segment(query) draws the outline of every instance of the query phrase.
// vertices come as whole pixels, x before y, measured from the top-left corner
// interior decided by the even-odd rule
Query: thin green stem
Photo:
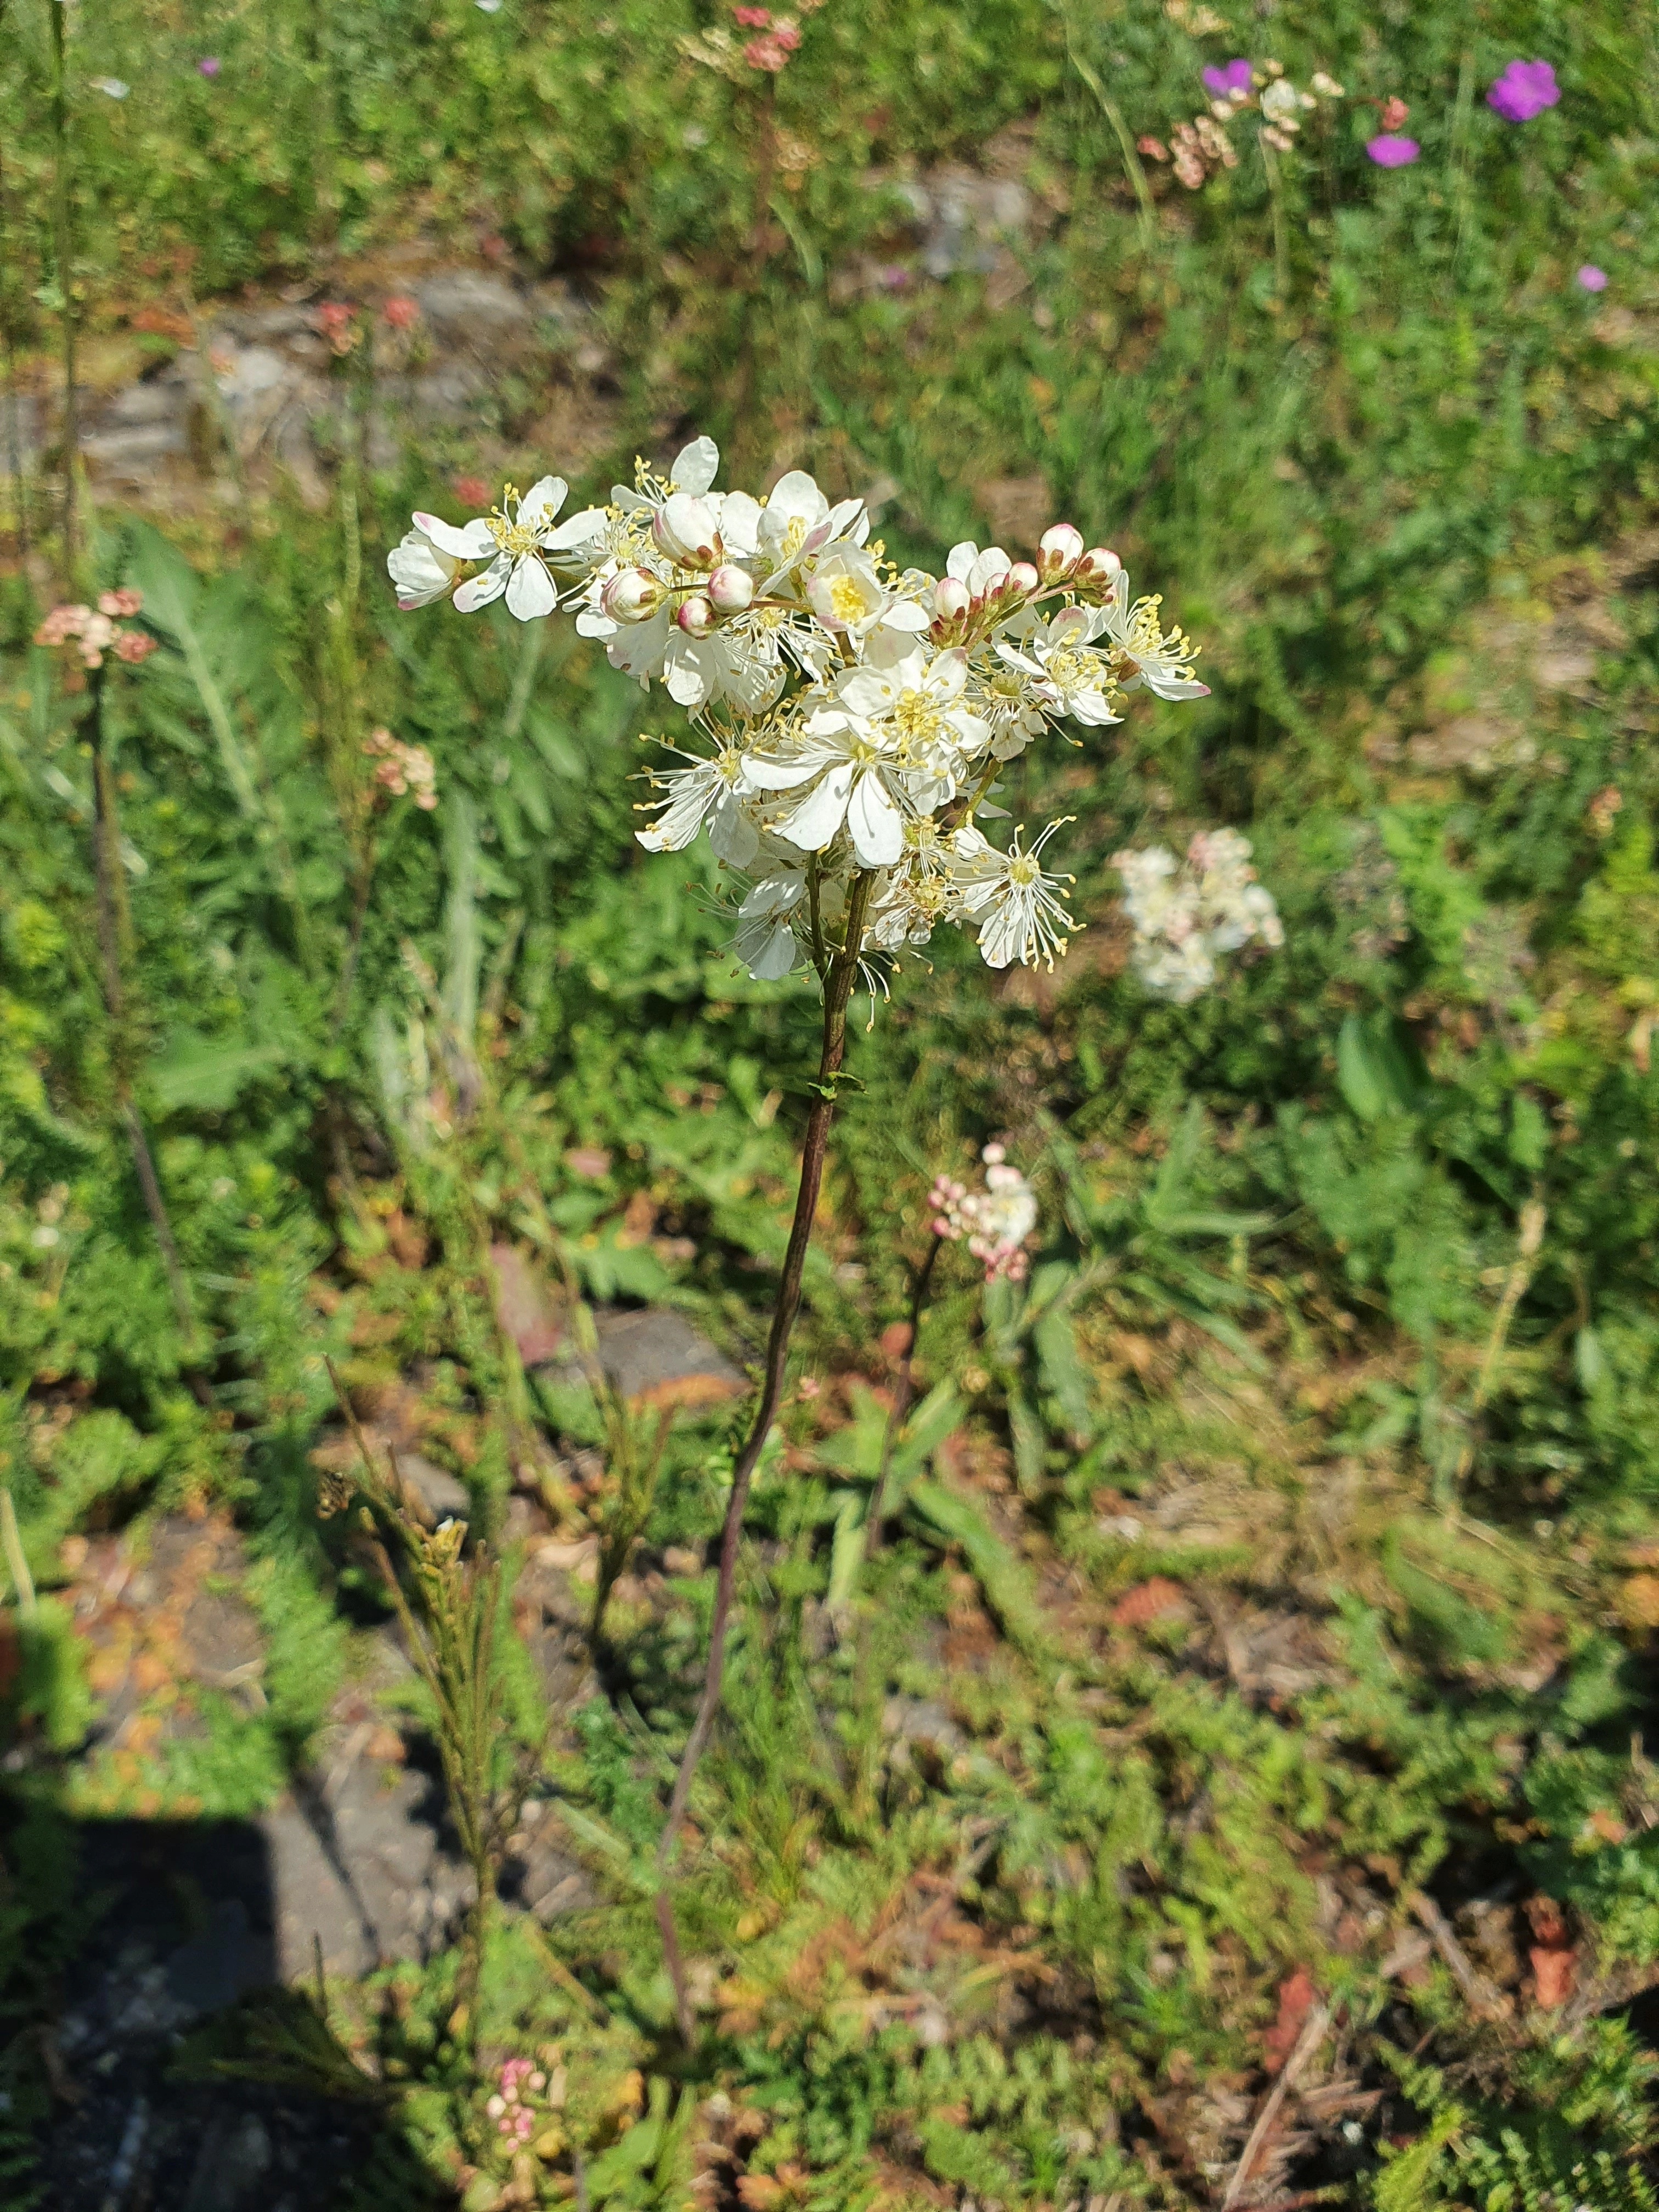
[[[94,785],[93,838],[97,927],[106,1008],[111,1032],[111,1055],[117,1115],[125,1131],[146,1208],[161,1257],[180,1334],[188,1346],[195,1338],[195,1320],[185,1276],[148,1139],[132,1095],[137,1053],[129,1020],[122,969],[131,931],[122,873],[115,788],[106,755],[105,719],[105,668],[92,672],[88,724]]]
[[[1143,246],[1149,253],[1156,245],[1158,232],[1157,210],[1146,175],[1122,112],[1106,89],[1096,69],[1078,50],[1069,10],[1062,2],[1060,9],[1068,60],[1093,95],[1117,138],[1126,171],[1138,201]]]

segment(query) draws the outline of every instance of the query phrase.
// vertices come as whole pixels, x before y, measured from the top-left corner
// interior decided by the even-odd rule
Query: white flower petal
[[[799,801],[791,814],[778,822],[779,833],[789,842],[805,851],[820,851],[831,842],[847,816],[850,788],[855,771],[851,763],[841,763],[828,771],[821,782]]]
[[[489,557],[495,551],[495,542],[487,520],[477,517],[462,527],[456,527],[431,514],[418,512],[412,517],[416,527],[442,551],[459,560],[477,560]]]
[[[752,822],[734,793],[728,789],[720,796],[709,817],[709,842],[716,858],[740,869],[749,867],[759,849],[759,836]]]
[[[878,774],[868,769],[860,778],[852,793],[847,811],[848,824],[860,866],[866,867],[889,866],[898,860],[903,850],[902,817]]]
[[[568,486],[564,479],[550,475],[538,480],[521,498],[516,520],[522,527],[538,532],[553,522],[567,495]]]
[[[994,969],[1005,968],[1021,956],[1025,939],[1025,917],[1016,901],[1005,900],[980,924],[979,949],[986,964]]]
[[[787,758],[756,754],[745,757],[744,771],[748,782],[760,790],[787,790],[798,788],[818,773],[829,761],[838,757],[833,750],[818,749]]]
[[[726,495],[720,505],[719,518],[722,543],[728,559],[739,560],[752,558],[757,551],[759,526],[763,511],[759,503],[746,493],[734,492]]]
[[[455,592],[453,604],[458,611],[464,613],[476,611],[501,596],[506,589],[512,565],[508,556],[501,556],[485,571],[463,583]]]
[[[881,616],[881,627],[910,635],[924,633],[930,625],[930,618],[922,607],[915,601],[898,599],[890,603]]]
[[[404,611],[427,605],[447,594],[453,583],[459,565],[447,556],[438,553],[422,533],[411,529],[387,555],[387,573],[396,589],[399,607]]]
[[[562,551],[598,544],[603,537],[607,519],[605,508],[589,507],[568,517],[546,535],[544,542],[549,550]]]
[[[719,469],[719,448],[712,439],[705,435],[696,439],[684,447],[676,458],[670,472],[672,482],[678,491],[700,495],[708,490]]]
[[[558,601],[555,586],[540,560],[532,556],[525,556],[515,562],[506,593],[507,610],[520,621],[538,619],[552,612]]]
[[[734,948],[753,980],[772,981],[783,979],[795,965],[800,951],[787,921],[770,921],[758,919],[739,927],[734,940]]]

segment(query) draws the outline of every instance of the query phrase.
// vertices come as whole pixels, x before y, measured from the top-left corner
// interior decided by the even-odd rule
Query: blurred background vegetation
[[[331,1357],[363,1401],[412,1376],[494,1532],[528,1486],[554,1533],[576,1539],[606,1510],[557,1471],[599,1437],[579,1393],[526,1376],[491,1248],[532,1252],[597,1303],[680,1307],[739,1363],[752,1359],[791,1193],[814,1019],[802,979],[734,975],[718,884],[696,853],[651,857],[631,836],[641,735],[664,705],[561,634],[505,618],[398,617],[381,575],[411,505],[467,511],[457,483],[566,474],[579,500],[706,429],[726,452],[726,483],[790,468],[867,497],[895,557],[935,562],[964,535],[1025,549],[1057,517],[1119,553],[1202,646],[1212,696],[1045,758],[1016,806],[1062,804],[1089,928],[1053,980],[994,978],[942,946],[876,1010],[839,1130],[800,1357],[818,1392],[798,1401],[758,1500],[741,1646],[682,1910],[707,1964],[710,2037],[678,2050],[645,1875],[713,1576],[701,1552],[720,1514],[726,1413],[684,1413],[610,1651],[579,1707],[521,1705],[597,1900],[534,1944],[505,1923],[481,2002],[491,2062],[551,2035],[601,2087],[518,2177],[478,2116],[481,2085],[446,2027],[453,1954],[337,1999],[335,2027],[361,2057],[397,2020],[399,2124],[441,2192],[690,2202],[698,2174],[749,2205],[1375,2203],[1651,2208],[1652,2065],[1640,1996],[1659,1972],[1659,1798],[1644,1738],[1659,1623],[1659,33],[1613,0],[830,0],[799,16],[784,67],[743,61],[744,23],[691,0],[270,0],[257,11],[112,0],[70,12],[64,144],[46,0],[5,0],[0,98],[8,533],[0,540],[0,1442],[27,1573],[8,1624],[7,2151],[23,2192],[52,2103],[40,2026],[82,1936],[37,1875],[64,1812],[247,1815],[301,1772],[377,1600],[361,1559],[314,1511]],[[74,1626],[86,1540],[171,1516],[234,1516],[264,1648],[263,1704],[201,1698],[195,1731],[143,1753],[87,1747],[99,1689]],[[929,1185],[994,1136],[1037,1182],[1044,1227],[1030,1285],[983,1294],[943,1268],[921,1355],[902,1534],[875,1562],[854,1630],[835,1584],[848,1499],[865,1495]],[[1109,854],[1231,823],[1252,840],[1288,942],[1186,1009],[1149,1004],[1125,972]],[[1346,88],[1264,153],[1253,117],[1231,125],[1238,164],[1177,181],[1161,152],[1235,54]],[[46,608],[127,586],[161,651],[92,692],[31,639]],[[120,962],[112,1017],[96,925],[94,738],[118,804]],[[66,571],[61,325],[78,327],[83,545]],[[303,359],[303,437],[264,438],[251,354]],[[364,740],[380,726],[433,757],[438,805],[391,796]],[[1512,58],[1547,58],[1558,106],[1512,125],[1485,89]],[[178,1265],[170,1269],[142,1185],[134,1124],[146,1133]],[[1330,2035],[1271,2105],[1315,1991]],[[1391,98],[1421,151],[1408,167],[1370,161]],[[413,2202],[404,2167],[372,2165],[351,2201]],[[153,467],[118,465],[124,427],[167,420]],[[884,1932],[945,1899],[905,1965]]]

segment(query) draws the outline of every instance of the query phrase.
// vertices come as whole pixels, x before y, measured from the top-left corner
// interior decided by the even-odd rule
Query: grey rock
[[[462,423],[474,416],[489,391],[488,380],[480,371],[462,362],[453,362],[410,380],[409,394],[410,409],[418,420],[431,422]]]
[[[528,337],[533,322],[530,304],[506,278],[482,271],[457,269],[428,276],[414,288],[423,316],[441,343],[467,346],[480,351]]]
[[[600,1359],[613,1385],[623,1396],[652,1395],[718,1398],[736,1394],[746,1387],[743,1374],[681,1314],[665,1308],[605,1312],[595,1316]]]
[[[294,365],[279,353],[266,346],[253,345],[238,350],[216,373],[219,389],[227,404],[233,410],[243,408],[264,394],[295,379]]]
[[[137,426],[177,421],[188,413],[191,395],[190,386],[180,379],[161,379],[138,383],[116,394],[103,411],[103,422],[112,426]]]
[[[155,464],[168,456],[188,451],[188,434],[183,422],[161,422],[154,424],[83,435],[79,443],[82,460],[93,463],[102,473],[143,479],[154,473]]]
[[[435,1522],[448,1518],[467,1519],[471,1516],[472,1504],[467,1489],[453,1474],[417,1452],[400,1453],[397,1462],[402,1475]]]

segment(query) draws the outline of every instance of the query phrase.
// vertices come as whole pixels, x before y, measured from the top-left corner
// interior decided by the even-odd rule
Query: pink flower
[[[356,309],[349,304],[325,301],[315,310],[315,325],[327,339],[333,352],[340,357],[349,354],[356,344],[358,334],[355,322]]]
[[[1379,110],[1379,120],[1385,131],[1397,131],[1407,119],[1409,112],[1408,105],[1397,96],[1391,96],[1381,104]]]
[[[1487,91],[1487,104],[1504,118],[1516,123],[1528,120],[1559,101],[1559,91],[1552,64],[1542,61],[1528,62],[1518,59],[1512,60]]]
[[[123,588],[102,592],[98,602],[99,611],[112,617],[130,617],[137,613],[143,605],[142,594],[136,590]]]
[[[734,21],[741,27],[757,29],[766,29],[771,20],[769,9],[761,7],[738,5],[733,9]]]
[[[393,295],[385,301],[382,310],[385,319],[392,328],[402,331],[410,328],[418,319],[419,310],[417,301],[409,295]]]
[[[787,64],[788,53],[775,36],[766,35],[747,42],[743,50],[743,59],[752,69],[778,75]]]
[[[1408,165],[1418,158],[1420,149],[1419,143],[1411,137],[1384,133],[1366,142],[1364,151],[1373,162],[1386,168],[1395,168]]]
[[[800,43],[800,34],[798,28],[791,22],[781,19],[775,26],[772,35],[776,44],[787,53],[796,50]]]
[[[1202,81],[1207,89],[1217,97],[1248,95],[1251,88],[1252,68],[1248,59],[1237,58],[1219,67],[1206,67],[1201,71]]]
[[[1609,280],[1606,271],[1595,264],[1586,263],[1576,270],[1576,281],[1581,288],[1590,293],[1599,293],[1606,289]]]
[[[1169,149],[1154,136],[1148,134],[1141,136],[1136,142],[1137,151],[1146,158],[1163,162],[1170,159]]]
[[[198,74],[207,79],[216,78],[221,72],[221,61],[216,56],[205,56],[199,59],[197,65]]]
[[[488,482],[477,475],[465,474],[458,477],[453,481],[452,489],[457,501],[463,505],[476,507],[484,506],[490,497],[491,489]]]
[[[140,663],[158,648],[158,641],[149,634],[135,630],[122,630],[115,636],[113,647],[117,659],[131,665]]]

